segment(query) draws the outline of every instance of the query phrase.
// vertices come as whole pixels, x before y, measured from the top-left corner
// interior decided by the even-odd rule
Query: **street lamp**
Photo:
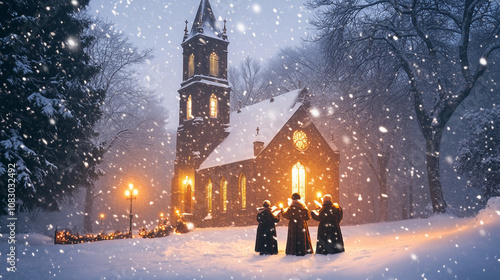
[[[137,198],[137,196],[138,192],[136,188],[135,190],[133,184],[129,184],[129,189],[125,191],[125,195],[127,200],[129,199],[130,201],[130,216],[129,214],[130,219],[130,223],[129,232],[130,237],[132,237],[132,220],[133,216],[132,211],[132,201]]]
[[[101,228],[101,232],[103,232],[103,224],[104,214],[100,214],[100,220]]]

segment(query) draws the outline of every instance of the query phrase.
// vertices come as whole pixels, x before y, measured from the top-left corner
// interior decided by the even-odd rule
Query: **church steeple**
[[[202,34],[209,37],[218,38],[223,40],[227,39],[225,35],[221,32],[210,4],[209,0],[201,0],[200,4],[193,22],[190,33],[189,32],[188,38],[192,37],[198,34]]]
[[[190,213],[193,209],[191,205],[194,190],[202,186],[197,185],[198,179],[195,171],[206,158],[227,136],[226,130],[229,123],[230,109],[230,87],[227,79],[228,47],[229,42],[226,35],[226,27],[224,23],[223,31],[218,27],[216,18],[208,0],[201,1],[190,31],[187,22],[184,29],[182,43],[183,67],[182,82],[179,91],[179,125],[177,131],[175,173],[172,185],[172,209]]]

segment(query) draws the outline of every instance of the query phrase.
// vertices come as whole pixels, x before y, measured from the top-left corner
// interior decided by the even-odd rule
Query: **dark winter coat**
[[[289,208],[283,212],[283,217],[289,220],[287,241],[286,250],[286,255],[293,255],[302,256],[306,254],[312,254],[313,252],[310,236],[308,228],[307,221],[311,218],[308,210],[304,204],[298,200],[294,200]]]
[[[323,205],[319,212],[317,211],[312,211],[311,214],[312,218],[320,222],[318,228],[317,239],[316,254],[333,254],[337,253],[344,252],[344,246],[343,239],[341,231],[339,224],[343,217],[343,212],[341,207],[337,204],[333,204],[327,200]]]
[[[280,221],[279,216],[274,216],[270,208],[265,208],[261,210],[257,216],[258,225],[256,238],[255,249],[256,252],[260,252],[262,254],[278,254],[278,247],[276,229],[275,225]]]

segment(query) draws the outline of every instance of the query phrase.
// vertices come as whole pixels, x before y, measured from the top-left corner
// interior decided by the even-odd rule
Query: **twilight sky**
[[[181,46],[185,24],[185,20],[189,20],[188,29],[190,28],[199,4],[201,0],[182,0],[172,1],[150,0],[145,1],[133,0],[91,0],[89,10],[92,14],[97,15],[116,24],[117,29],[123,31],[139,49],[153,48],[155,58],[140,70],[141,78],[145,85],[163,97],[171,114],[169,121],[168,129],[176,129],[178,122],[177,114],[178,110],[177,91],[180,87],[182,68],[182,53]],[[243,58],[250,56],[263,62],[275,54],[280,48],[297,45],[309,35],[311,27],[308,22],[312,15],[310,11],[303,6],[305,0],[210,0],[213,10],[221,25],[223,20],[227,19],[228,38],[230,43],[229,48],[229,67],[238,66]]]

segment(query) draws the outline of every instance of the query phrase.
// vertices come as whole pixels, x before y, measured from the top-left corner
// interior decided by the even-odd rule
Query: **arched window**
[[[217,77],[219,76],[219,59],[218,55],[214,52],[212,54],[211,52],[209,63],[210,68],[209,69],[209,75]]]
[[[185,213],[192,213],[192,187],[189,183],[186,187],[185,198],[185,210],[184,208]]]
[[[298,162],[293,166],[292,171],[292,193],[299,193],[303,201],[305,201],[305,181],[306,183],[305,176],[305,167],[299,162]]]
[[[188,67],[188,77],[190,77],[194,75],[195,61],[194,54],[192,54],[189,56]]]
[[[212,93],[210,97],[210,117],[216,118],[217,116],[218,111],[217,110],[217,99],[216,95]]]
[[[206,187],[206,199],[207,213],[213,212],[212,211],[212,183],[210,179],[209,180]]]
[[[239,187],[240,195],[241,207],[242,209],[246,209],[246,177],[243,172],[242,174],[241,172],[239,179]]]
[[[227,182],[225,178],[223,177],[221,180],[221,187],[220,185],[221,190],[220,193],[221,193],[222,211],[225,212],[227,211],[227,202],[228,204],[227,197]]]
[[[192,97],[190,94],[187,100],[186,109],[186,117],[187,119],[191,119],[193,118],[192,111]]]

